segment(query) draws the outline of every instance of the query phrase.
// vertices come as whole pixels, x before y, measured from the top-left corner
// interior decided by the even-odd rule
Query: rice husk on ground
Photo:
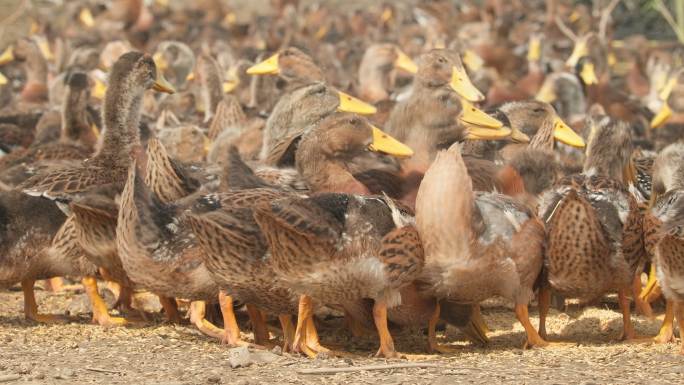
[[[458,330],[448,327],[439,334],[441,342],[453,346],[455,353],[447,355],[428,355],[424,353],[425,337],[421,330],[394,331],[396,349],[406,354],[407,360],[388,360],[372,358],[377,346],[375,336],[353,340],[344,329],[342,319],[333,318],[318,323],[323,343],[351,354],[343,357],[322,357],[312,360],[297,355],[263,352],[247,367],[231,368],[236,351],[200,334],[191,325],[167,325],[159,314],[144,325],[107,329],[91,324],[84,295],[78,291],[53,293],[37,290],[41,312],[63,314],[67,309],[76,320],[66,325],[39,325],[23,319],[23,296],[17,289],[0,293],[0,381],[15,384],[38,383],[44,384],[97,383],[120,384],[280,384],[284,383],[377,384],[532,383],[681,383],[684,379],[684,356],[678,355],[679,344],[628,344],[616,342],[621,330],[621,317],[612,296],[597,307],[582,308],[572,304],[565,313],[552,310],[547,326],[552,339],[576,342],[566,346],[522,351],[523,330],[516,320],[509,304],[501,300],[493,300],[483,304],[484,317],[492,330],[490,346],[480,347],[464,341]],[[315,375],[297,373],[300,369],[404,363],[408,361],[434,363],[436,367],[398,369]],[[663,318],[661,314],[656,321],[634,316],[637,332],[649,336],[656,334]],[[136,298],[137,303],[147,303],[148,308],[155,309],[154,296],[144,294]],[[532,314],[534,325],[539,321],[534,308]],[[248,328],[242,315],[241,327]],[[242,337],[251,340],[248,330]]]

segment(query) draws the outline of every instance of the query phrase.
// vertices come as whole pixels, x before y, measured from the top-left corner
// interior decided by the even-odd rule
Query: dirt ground
[[[247,367],[231,368],[231,358],[236,351],[201,335],[192,326],[164,324],[160,318],[141,326],[106,329],[90,324],[83,294],[77,291],[67,291],[56,294],[38,290],[37,296],[42,312],[62,314],[66,311],[77,320],[65,325],[39,325],[24,320],[22,310],[23,302],[20,290],[0,291],[0,383],[23,384],[63,384],[80,383],[135,384],[271,384],[294,383],[360,384],[369,383],[388,385],[412,384],[491,383],[579,383],[583,384],[664,383],[681,384],[684,380],[684,356],[678,355],[680,345],[673,343],[662,345],[637,345],[614,342],[621,330],[621,318],[610,298],[598,308],[571,307],[567,312],[552,311],[548,326],[552,338],[576,342],[567,346],[522,351],[523,329],[516,321],[509,305],[502,301],[491,301],[483,305],[484,317],[492,330],[490,346],[480,347],[464,342],[460,332],[449,327],[439,335],[443,343],[452,345],[456,352],[448,355],[424,355],[425,337],[421,331],[399,331],[394,333],[396,348],[407,355],[407,360],[388,360],[371,358],[377,343],[373,337],[352,340],[343,329],[341,319],[322,321],[319,327],[324,343],[352,353],[347,358],[325,357],[311,360],[295,355],[264,352],[265,358]],[[350,372],[324,375],[297,373],[301,369],[405,363],[409,362],[433,363],[433,367]],[[655,335],[662,319],[662,314],[657,320],[635,317],[637,331],[644,335]],[[533,309],[533,324],[539,321]],[[249,340],[252,334],[246,333],[242,336]]]

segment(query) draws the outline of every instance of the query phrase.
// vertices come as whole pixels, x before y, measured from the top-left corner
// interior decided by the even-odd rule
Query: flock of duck
[[[188,300],[190,321],[204,333],[232,345],[244,345],[234,310],[245,305],[257,345],[269,345],[268,317],[277,317],[282,327],[283,349],[312,356],[329,351],[319,341],[314,316],[318,306],[339,309],[354,336],[374,328],[379,336],[378,356],[398,357],[388,325],[426,327],[429,352],[449,351],[437,343],[435,328],[440,321],[460,327],[471,340],[487,343],[487,328],[477,304],[496,295],[509,299],[526,333],[526,347],[548,347],[545,322],[553,296],[590,303],[616,291],[624,325],[621,339],[638,341],[630,316],[631,297],[643,314],[652,314],[649,303],[661,293],[667,301],[665,320],[655,342],[672,342],[675,316],[684,330],[684,147],[680,122],[684,122],[684,78],[677,50],[653,44],[639,35],[625,40],[611,39],[613,1],[599,12],[550,0],[544,13],[531,2],[486,1],[486,8],[448,1],[425,1],[413,6],[385,3],[350,12],[321,4],[304,6],[295,1],[272,1],[272,15],[245,16],[218,1],[192,5],[124,0],[100,6],[78,1],[66,3],[58,18],[34,16],[30,33],[7,46],[0,58],[0,141],[0,286],[22,285],[25,318],[41,323],[61,322],[63,317],[39,313],[34,294],[34,281],[56,277],[79,277],[91,302],[94,322],[104,326],[126,325],[129,320],[111,315],[97,288],[98,279],[116,283],[119,309],[129,309],[134,291],[145,290],[158,295],[167,319],[179,323],[178,299]],[[223,329],[205,319],[207,305],[220,304]],[[531,324],[527,307],[536,299],[540,327]],[[643,291],[640,275],[651,272]]]

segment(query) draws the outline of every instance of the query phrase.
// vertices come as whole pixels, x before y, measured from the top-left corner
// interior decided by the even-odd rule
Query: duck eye
[[[439,57],[438,60],[439,63],[445,63],[446,61],[443,57]]]
[[[534,107],[533,112],[539,114],[544,112],[545,110],[542,108],[535,108]]]
[[[360,119],[356,118],[351,118],[349,121],[350,124],[356,126],[358,126],[360,123]]]

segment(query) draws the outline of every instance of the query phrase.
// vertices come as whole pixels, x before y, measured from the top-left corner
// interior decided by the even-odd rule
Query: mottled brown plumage
[[[445,298],[462,304],[476,304],[494,295],[501,295],[515,302],[517,316],[527,332],[527,345],[543,346],[547,344],[530,324],[527,312],[527,306],[533,296],[533,287],[542,267],[543,253],[543,225],[531,211],[511,198],[493,193],[474,194],[471,179],[461,156],[459,145],[455,144],[447,152],[440,152],[423,179],[416,200],[416,215],[417,225],[425,250],[425,268],[419,281],[424,282],[424,291],[438,298]],[[429,330],[430,344],[435,350],[434,330]],[[440,315],[437,307],[436,316]]]
[[[396,356],[391,338],[386,330],[387,309],[401,304],[400,289],[413,281],[420,272],[423,260],[422,249],[417,233],[410,223],[412,219],[406,212],[402,212],[390,198],[329,193],[306,198],[287,198],[259,206],[255,217],[270,247],[275,271],[286,286],[294,292],[324,303],[341,306],[353,316],[361,300],[374,299],[374,317],[382,340],[378,355]],[[315,346],[311,346],[304,343],[294,347],[309,354],[309,349],[318,352]],[[384,308],[384,327],[381,317]]]
[[[546,224],[547,242],[545,261],[548,287],[566,297],[591,301],[610,291],[619,291],[624,328],[623,337],[629,339],[636,338],[630,318],[628,294],[636,273],[643,267],[645,253],[643,241],[642,217],[635,198],[627,189],[627,185],[634,182],[634,175],[631,163],[632,146],[628,126],[605,117],[594,121],[589,138],[584,173],[568,176],[560,181],[542,196],[539,211]],[[545,327],[541,322],[540,333],[545,335]],[[547,308],[543,303],[539,305],[543,314]]]
[[[290,316],[297,313],[297,297],[284,286],[273,270],[271,255],[265,239],[253,216],[254,206],[289,195],[280,191],[268,188],[256,188],[245,190],[207,195],[199,198],[192,213],[187,215],[187,219],[198,243],[204,252],[202,255],[204,263],[214,282],[233,299],[288,320],[283,324],[284,340],[284,350],[290,350],[293,337],[290,332]],[[265,343],[258,334],[255,329],[255,341],[260,344]],[[234,344],[238,342],[227,337],[227,341]]]

